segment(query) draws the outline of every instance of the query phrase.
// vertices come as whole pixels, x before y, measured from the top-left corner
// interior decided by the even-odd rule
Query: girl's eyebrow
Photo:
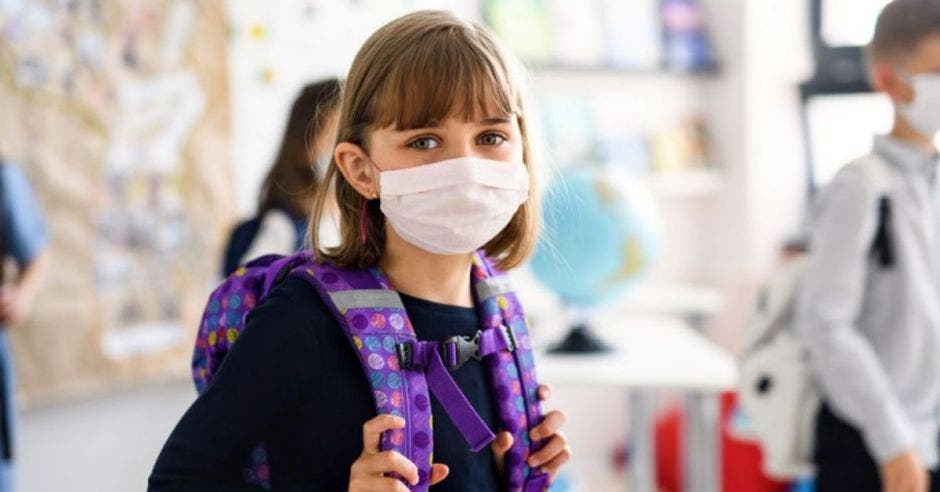
[[[407,132],[436,129],[440,128],[442,125],[441,121],[435,120],[431,120],[421,124],[410,127],[402,126],[396,129],[396,131],[403,132]],[[513,120],[513,115],[507,114],[508,115],[490,116],[476,123],[479,125],[510,124]]]
[[[441,127],[440,121],[433,120],[422,124],[411,126],[401,126],[395,129],[395,131],[400,132],[410,132],[422,130],[436,129]]]
[[[512,122],[510,115],[504,115],[502,116],[491,116],[484,119],[480,123],[487,125],[492,124],[506,124]]]

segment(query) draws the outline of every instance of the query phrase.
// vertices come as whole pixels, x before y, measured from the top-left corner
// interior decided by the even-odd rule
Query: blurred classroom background
[[[659,490],[758,491],[722,472],[725,458],[754,459],[745,429],[726,393],[735,388],[735,355],[757,286],[766,279],[785,244],[798,240],[806,200],[839,166],[868,151],[869,136],[890,127],[890,103],[867,90],[859,47],[869,40],[882,0],[284,0],[269,2],[240,0],[0,0],[0,155],[23,168],[37,194],[51,231],[52,266],[28,322],[11,333],[18,374],[17,480],[22,491],[141,491],[165,437],[195,395],[189,376],[189,359],[201,308],[216,281],[224,245],[232,225],[254,213],[260,183],[272,161],[295,92],[307,82],[344,75],[358,47],[377,27],[404,13],[421,8],[444,8],[491,27],[528,66],[537,128],[544,141],[544,181],[550,188],[564,181],[578,199],[596,204],[590,237],[600,245],[596,262],[578,271],[579,282],[567,283],[540,256],[515,276],[540,344],[547,345],[564,337],[574,316],[589,320],[594,334],[623,347],[620,360],[547,355],[541,379],[556,386],[551,405],[567,409],[574,459],[553,490]],[[561,220],[547,230],[561,255],[570,254],[570,224]],[[548,198],[547,208],[564,212],[568,204]]]

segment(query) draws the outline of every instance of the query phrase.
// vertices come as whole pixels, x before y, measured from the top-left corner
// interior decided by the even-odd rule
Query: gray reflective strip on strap
[[[375,289],[358,289],[356,290],[351,290],[330,292],[329,295],[336,308],[342,311],[359,308],[392,308],[405,309],[397,292],[391,290]]]
[[[482,280],[476,284],[476,288],[477,296],[480,301],[499,295],[511,292],[513,291],[509,276],[501,276]]]

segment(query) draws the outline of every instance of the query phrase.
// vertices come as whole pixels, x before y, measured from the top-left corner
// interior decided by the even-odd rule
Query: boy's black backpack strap
[[[897,259],[896,255],[897,251],[891,237],[891,231],[893,227],[893,209],[890,197],[895,174],[889,158],[879,153],[877,147],[873,153],[859,162],[860,168],[865,175],[869,185],[877,197],[876,206],[877,220],[870,250],[871,257],[875,259],[880,267],[886,269],[894,266]]]
[[[877,222],[875,233],[871,248],[871,256],[877,259],[879,265],[883,268],[890,268],[894,266],[896,261],[896,254],[895,249],[890,232],[893,222],[891,202],[889,196],[881,196],[878,201]]]

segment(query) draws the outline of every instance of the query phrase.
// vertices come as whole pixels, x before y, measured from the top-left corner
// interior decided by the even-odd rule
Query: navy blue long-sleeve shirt
[[[362,452],[362,425],[376,415],[372,394],[358,358],[332,314],[310,285],[299,279],[289,278],[249,315],[246,328],[231,350],[204,394],[189,408],[168,439],[149,478],[150,491],[257,491],[242,480],[242,471],[255,444],[266,442],[272,487],[276,491],[347,491],[350,467]],[[450,476],[432,489],[436,491],[494,491],[500,489],[493,455],[489,447],[474,454],[437,401],[432,397],[434,425],[434,461],[450,466]],[[419,340],[441,340],[454,335],[471,335],[480,328],[475,309],[438,304],[403,295],[402,300]],[[497,409],[491,395],[485,366],[472,360],[452,374],[459,387],[491,428],[497,431]]]

